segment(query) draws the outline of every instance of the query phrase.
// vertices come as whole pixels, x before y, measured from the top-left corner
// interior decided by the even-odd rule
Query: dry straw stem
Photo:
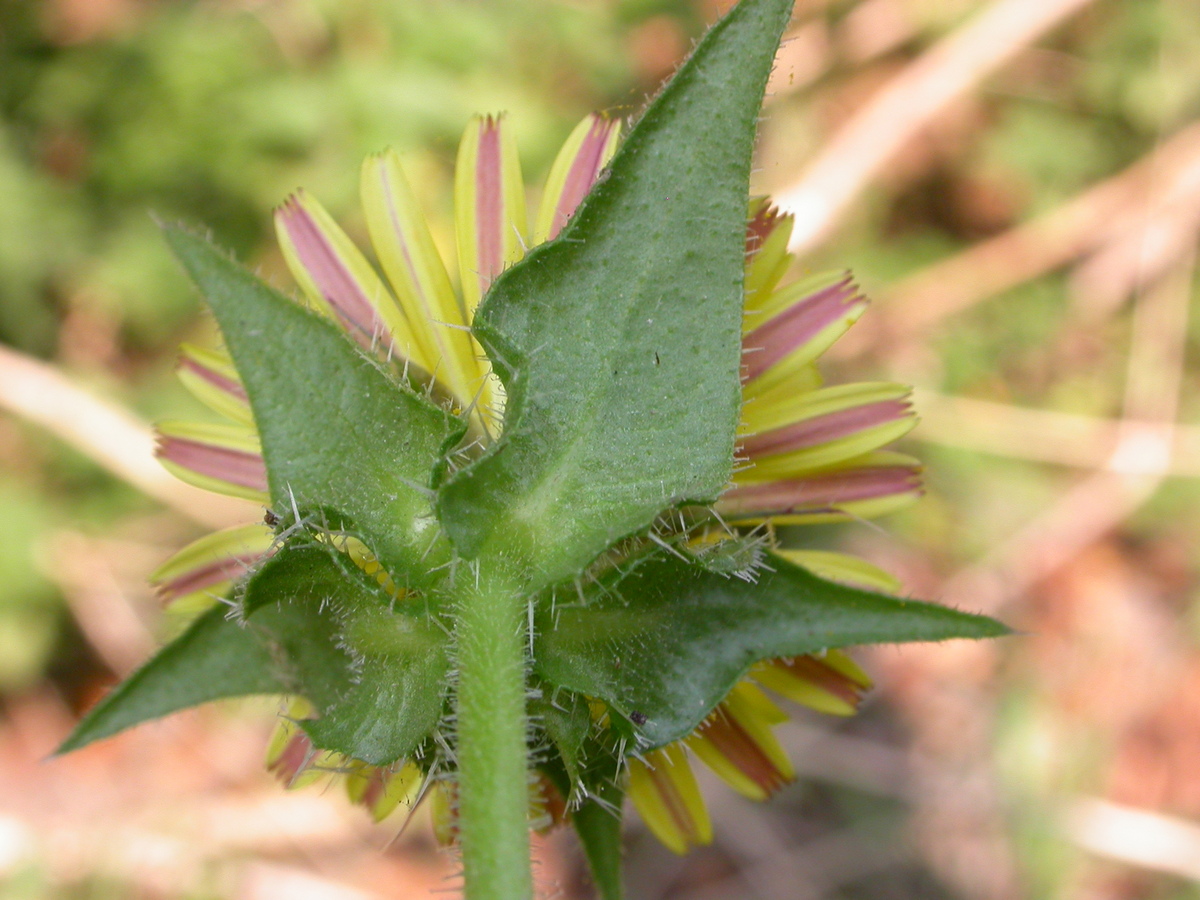
[[[1195,271],[1195,254],[1190,254],[1171,272],[1136,297],[1123,413],[1116,444],[1104,469],[1094,472],[1068,489],[1053,505],[999,545],[982,560],[958,573],[944,585],[945,596],[951,601],[970,602],[972,608],[994,615],[1008,602],[1062,566],[1084,548],[1113,530],[1150,498],[1171,472],[1180,386],[1183,376],[1188,310]]]
[[[833,350],[839,355],[886,354],[950,316],[1091,253],[1097,254],[1077,271],[1072,280],[1072,295],[1079,298],[1083,316],[1095,319],[1131,294],[1135,283],[1158,275],[1182,256],[1200,224],[1200,124],[1183,129],[1122,172],[1091,187],[1047,213],[919,271],[893,286],[880,299],[876,314],[868,317]],[[1147,226],[1153,229],[1148,242]]]
[[[1152,174],[1147,188],[1118,219],[1125,227],[1116,229],[1091,257],[1080,264],[1072,274],[1069,289],[1072,299],[1083,318],[1093,322],[1112,315],[1140,284],[1149,283],[1164,275],[1194,250],[1200,230],[1200,147],[1196,137],[1200,127],[1194,126],[1186,132],[1192,139],[1185,152],[1168,155],[1166,146],[1148,155],[1146,163]]]
[[[916,390],[913,403],[920,412],[921,424],[914,436],[920,440],[1008,457],[1093,470],[1112,470],[1123,465],[1126,472],[1133,464],[1115,453],[1131,426],[1124,418],[1107,418],[1016,406],[1011,404],[947,395],[927,390]],[[1171,476],[1200,477],[1200,426],[1174,425],[1169,441],[1170,456],[1166,472]],[[1151,421],[1143,429],[1156,433],[1162,427]],[[1151,467],[1157,472],[1158,462]]]
[[[937,44],[894,77],[826,143],[798,180],[775,196],[779,205],[797,215],[789,250],[797,253],[809,249],[828,233],[859,194],[913,137],[937,117],[950,103],[1054,26],[1088,4],[1092,0],[999,0]]]
[[[1181,818],[1116,804],[1102,799],[1085,797],[1076,800],[1066,809],[1065,830],[1078,845],[1092,852],[1116,861],[1200,882],[1200,826]]]
[[[136,554],[138,548],[120,545],[115,542],[95,540],[73,530],[61,530],[54,535],[42,552],[41,569],[61,590],[75,620],[88,642],[107,666],[123,678],[133,673],[154,651],[158,644],[123,580],[117,574],[115,562]]]
[[[220,497],[178,481],[161,467],[154,455],[154,437],[150,428],[125,410],[88,392],[50,365],[0,346],[0,408],[48,431],[116,476],[173,509],[208,527],[226,527],[253,518],[253,508],[243,501]]]

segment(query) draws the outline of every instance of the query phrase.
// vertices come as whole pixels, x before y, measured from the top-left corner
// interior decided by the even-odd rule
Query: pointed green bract
[[[531,566],[533,587],[573,575],[617,539],[647,527],[660,512],[688,501],[712,501],[728,483],[741,398],[739,381],[746,201],[756,123],[775,48],[789,15],[792,0],[744,1],[712,29],[634,127],[603,178],[555,241],[539,247],[496,280],[473,325],[508,390],[504,435],[489,454],[442,486],[438,507],[444,526],[462,554],[470,558],[492,551],[514,554]]]
[[[658,747],[687,736],[720,701],[755,662],[855,645],[995,637],[1010,633],[997,621],[932,604],[882,595],[823,580],[777,556],[769,556],[752,581],[720,574],[673,556],[648,558],[626,574],[603,579],[589,604],[544,611],[535,650],[535,668],[546,681],[605,701],[618,715],[639,720],[633,730],[642,748]]]
[[[622,771],[624,763],[612,741],[611,736],[593,731],[589,737],[571,750],[571,761],[562,756],[552,756],[540,766],[542,773],[551,779],[564,798],[569,798],[570,823],[578,835],[588,861],[593,881],[602,900],[621,900],[624,896],[622,881],[622,850],[621,833],[624,793]],[[556,749],[561,749],[561,742],[554,740]]]
[[[219,699],[248,695],[282,693],[287,688],[278,676],[273,659],[265,644],[241,623],[228,618],[230,607],[218,603],[214,608],[203,614],[182,634],[163,648],[141,668],[105,697],[83,718],[57,752],[66,753],[135,725],[186,708]]]
[[[568,794],[571,785],[577,784],[581,777],[581,754],[585,740],[593,727],[587,701],[580,695],[550,690],[530,700],[528,712],[531,723],[538,725],[543,729],[560,757],[569,779],[569,785],[564,791],[564,797]]]
[[[213,311],[248,394],[267,467],[272,505],[283,516],[296,507],[302,515],[325,516],[324,526],[357,532],[400,584],[421,586],[431,568],[445,557],[430,548],[440,537],[431,511],[431,476],[447,444],[462,434],[461,422],[396,382],[373,361],[364,356],[334,324],[279,294],[199,237],[177,227],[167,227],[165,235]]]
[[[602,900],[621,900],[624,896],[622,878],[621,812],[624,794],[615,775],[613,780],[605,782],[597,788],[597,793],[572,812],[572,823],[585,852],[593,880]]]
[[[415,597],[394,601],[349,558],[323,545],[280,550],[245,586],[244,610],[250,626],[277,648],[287,681],[317,708],[320,717],[302,724],[316,746],[376,765],[386,765],[411,754],[430,733],[442,714],[447,669],[446,636],[427,618],[425,604]]]

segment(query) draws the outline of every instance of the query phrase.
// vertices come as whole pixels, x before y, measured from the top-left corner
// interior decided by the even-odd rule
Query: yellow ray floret
[[[629,764],[628,793],[643,820],[658,839],[673,852],[683,855],[691,846],[712,843],[712,827],[708,812],[682,746],[674,744],[647,753],[642,759],[632,759]]]
[[[481,298],[497,275],[524,255],[527,229],[525,192],[515,139],[503,115],[472,118],[460,142],[455,169],[455,224],[462,293],[467,317],[472,315]]]
[[[422,350],[422,358],[430,361],[429,372],[450,391],[460,409],[470,407],[481,389],[484,373],[468,332],[469,321],[454,292],[447,272],[403,172],[398,155],[392,150],[365,159],[361,184],[362,200],[372,244]]]

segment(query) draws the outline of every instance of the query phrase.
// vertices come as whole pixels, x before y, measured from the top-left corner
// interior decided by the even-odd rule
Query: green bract
[[[777,556],[771,556],[747,579],[712,572],[695,563],[661,551],[600,576],[584,604],[564,593],[565,603],[544,606],[537,627],[535,669],[548,682],[603,700],[612,711],[641,723],[630,728],[641,748],[650,749],[686,737],[758,660],[796,656],[849,645],[1003,636],[1008,630],[993,620],[926,603],[900,599],[825,581]]]
[[[333,322],[299,306],[238,266],[204,240],[180,228],[168,227],[165,235],[215,315],[249,397],[266,464],[273,507],[284,517],[296,509],[304,516],[321,516],[324,527],[358,533],[389,572],[414,588],[428,583],[430,570],[445,559],[447,549],[433,547],[441,538],[431,513],[432,481],[445,452],[462,434],[462,424],[387,373],[377,362],[359,353]]]

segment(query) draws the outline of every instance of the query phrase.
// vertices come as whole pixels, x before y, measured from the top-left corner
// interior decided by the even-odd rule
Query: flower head
[[[454,194],[457,266],[444,263],[395,153],[389,150],[363,162],[362,202],[376,267],[311,194],[296,192],[275,213],[278,239],[305,303],[334,320],[366,351],[391,362],[400,374],[463,417],[474,446],[492,443],[504,428],[504,391],[469,326],[492,280],[534,245],[555,238],[616,151],[619,122],[593,114],[576,127],[553,165],[530,231],[516,145],[503,117],[480,117],[470,124],[459,148]],[[699,513],[702,525],[685,521],[676,535],[693,546],[720,542],[746,529],[763,531],[771,551],[833,580],[887,590],[896,587],[889,576],[860,560],[834,553],[777,547],[774,526],[873,516],[895,509],[919,495],[919,468],[913,459],[883,450],[915,423],[905,387],[881,382],[824,387],[815,361],[862,313],[867,303],[850,277],[839,273],[782,284],[793,260],[786,248],[792,220],[761,198],[749,204],[746,247],[742,414],[733,482],[712,511]],[[650,828],[677,853],[711,839],[711,827],[688,760],[696,756],[738,792],[762,800],[794,778],[794,771],[772,729],[787,717],[762,689],[832,715],[852,713],[871,682],[843,652],[828,653],[767,661],[754,667],[686,740],[631,756],[627,765],[627,791]],[[228,420],[223,424],[167,423],[161,427],[160,456],[172,471],[199,486],[265,503],[268,481],[246,393],[230,360],[220,351],[186,347],[180,377],[197,397]],[[410,761],[383,768],[315,750],[296,722],[314,712],[300,699],[282,720],[268,756],[269,767],[291,786],[328,773],[343,776],[351,797],[379,817],[425,793],[423,781],[433,775]],[[170,600],[218,595],[274,546],[272,528],[257,524],[207,537],[185,549],[157,573],[160,590]],[[402,594],[366,547],[352,538],[337,537],[334,543],[394,596]],[[441,834],[453,836],[454,784],[438,782],[433,790]],[[532,818],[562,819],[562,797],[545,785],[531,796]]]

